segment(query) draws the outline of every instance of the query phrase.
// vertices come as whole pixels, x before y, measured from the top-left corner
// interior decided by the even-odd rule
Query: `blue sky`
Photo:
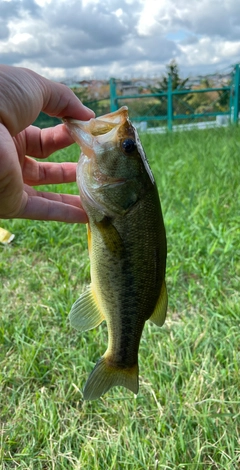
[[[148,77],[160,75],[164,72],[166,64],[176,58],[183,76],[213,73],[224,70],[240,60],[240,0],[82,0],[0,0],[0,63],[28,67],[45,76],[56,80],[88,78],[98,78],[142,76]]]

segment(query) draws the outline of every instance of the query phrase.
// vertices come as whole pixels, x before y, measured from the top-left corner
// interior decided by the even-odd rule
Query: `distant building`
[[[131,82],[129,83],[120,82],[117,87],[121,94],[124,95],[133,95],[138,94],[139,90],[139,87],[132,83]]]

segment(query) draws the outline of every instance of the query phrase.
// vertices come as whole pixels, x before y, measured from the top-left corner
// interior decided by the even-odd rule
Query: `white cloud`
[[[138,74],[150,75],[161,72],[173,57],[177,59],[183,74],[213,72],[240,60],[239,40],[240,36],[240,0],[160,0],[96,0],[1,0],[0,5],[0,62],[10,64],[27,66],[51,78],[62,79],[72,76],[92,76],[103,77]]]
[[[22,45],[22,43],[26,42],[30,39],[33,39],[31,34],[27,33],[16,33],[16,34],[12,36],[11,40],[12,44],[17,45]]]
[[[156,17],[158,13],[161,8],[161,5],[156,5],[156,0],[149,0],[143,4],[143,8],[138,22],[137,29],[139,33],[140,34],[147,35],[151,34],[151,31],[153,27],[157,25]]]
[[[205,66],[205,64],[213,65],[217,65],[217,70],[223,64],[227,64],[227,62],[231,65],[239,60],[240,56],[240,41],[223,41],[225,40],[212,41],[211,38],[205,37],[199,39],[197,43],[185,45],[181,45],[180,48],[182,55],[182,57],[186,57],[190,66],[192,65],[197,66],[195,65]],[[232,58],[232,62],[229,62],[230,57]]]
[[[35,0],[35,2],[38,6],[43,7],[46,5],[50,4],[52,1],[53,0]]]

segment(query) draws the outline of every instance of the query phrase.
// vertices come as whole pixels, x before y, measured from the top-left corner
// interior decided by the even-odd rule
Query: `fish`
[[[112,387],[122,386],[137,394],[139,387],[138,349],[145,322],[149,320],[160,327],[165,323],[168,299],[165,278],[167,251],[166,235],[160,201],[156,183],[136,129],[129,119],[127,106],[123,106],[116,111],[87,121],[80,121],[68,118],[64,120],[66,127],[82,150],[77,167],[77,182],[80,193],[81,203],[88,216],[88,245],[90,264],[91,283],[72,307],[69,316],[71,326],[82,332],[96,327],[105,319],[108,331],[108,346],[104,355],[98,360],[87,381],[83,391],[83,400],[94,400],[99,398]]]

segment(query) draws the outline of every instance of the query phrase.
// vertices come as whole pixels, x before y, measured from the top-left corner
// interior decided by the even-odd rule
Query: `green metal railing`
[[[194,119],[218,116],[224,115],[228,115],[231,122],[238,123],[239,107],[239,101],[240,95],[239,91],[240,81],[240,64],[236,64],[233,71],[231,84],[227,86],[210,88],[192,89],[172,89],[172,79],[169,75],[168,84],[168,88],[166,92],[143,94],[121,95],[117,95],[117,81],[113,78],[110,79],[110,108],[111,112],[116,111],[119,107],[119,101],[131,99],[155,98],[166,97],[167,101],[167,114],[154,116],[146,115],[133,117],[132,119],[136,121],[164,120],[167,121],[167,126],[169,130],[172,130],[173,122],[177,120]],[[215,92],[213,91],[222,92],[229,92],[229,107],[227,111],[214,111],[201,113],[181,114],[174,114],[173,97],[177,97],[183,95],[199,93]]]

